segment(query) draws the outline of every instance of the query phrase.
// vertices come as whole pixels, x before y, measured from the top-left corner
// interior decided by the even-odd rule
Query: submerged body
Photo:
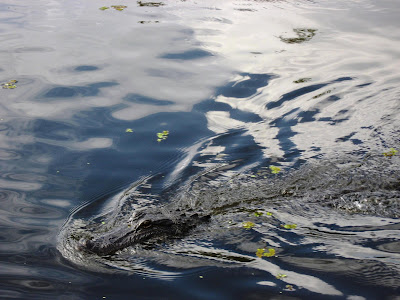
[[[209,221],[212,217],[230,215],[248,210],[250,206],[256,205],[259,209],[275,206],[298,207],[305,210],[312,205],[343,211],[347,214],[359,213],[396,218],[400,216],[400,171],[398,158],[367,157],[362,160],[354,161],[344,160],[330,161],[314,166],[305,166],[281,176],[271,176],[267,179],[255,180],[251,177],[243,175],[215,187],[207,183],[207,177],[215,179],[215,172],[203,173],[190,182],[186,191],[182,192],[163,207],[144,208],[134,212],[124,209],[102,217],[100,222],[98,218],[78,228],[71,226],[68,239],[73,246],[74,251],[102,256],[114,255],[118,251],[137,245],[152,247],[176,239],[182,238],[194,228]],[[123,198],[126,203],[135,199],[130,193],[124,193]]]

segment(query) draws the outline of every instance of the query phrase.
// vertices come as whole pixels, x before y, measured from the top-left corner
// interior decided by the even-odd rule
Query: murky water
[[[123,0],[118,3],[85,1],[0,1],[0,78],[2,83],[0,117],[0,297],[6,299],[385,299],[400,298],[399,193],[399,156],[383,156],[393,148],[399,150],[400,100],[400,63],[399,4],[395,1],[168,1],[156,6]],[[121,223],[129,215],[120,208],[136,210],[162,207],[167,214],[184,207],[212,215],[211,220],[200,225],[183,238],[146,247],[129,247],[107,259],[84,255],[65,241],[65,235],[77,222],[98,224],[94,218],[100,214]],[[134,182],[142,182],[128,197],[120,195]],[[275,255],[257,257],[257,249],[274,249]],[[271,174],[270,166],[282,168],[278,175]],[[249,229],[243,228],[244,221],[255,223]],[[121,12],[111,5],[127,5]],[[296,229],[281,227],[296,223]]]

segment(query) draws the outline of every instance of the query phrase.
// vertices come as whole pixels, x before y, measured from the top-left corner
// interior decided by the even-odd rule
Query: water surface
[[[134,209],[180,202],[185,194],[202,209],[210,202],[200,191],[210,195],[231,180],[250,186],[277,180],[268,167],[279,166],[285,175],[307,163],[325,184],[339,173],[325,163],[346,160],[352,164],[367,161],[361,175],[377,183],[398,180],[398,159],[383,156],[391,147],[399,150],[400,42],[398,15],[400,8],[396,1],[200,1],[169,1],[160,6],[142,6],[132,1],[106,2],[47,0],[31,2],[22,0],[0,2],[0,83],[17,80],[15,89],[1,89],[0,126],[0,234],[1,296],[7,299],[155,299],[396,299],[399,295],[399,256],[398,187],[394,184],[384,192],[393,193],[390,207],[365,209],[361,198],[356,204],[345,198],[331,206],[323,205],[323,197],[314,199],[310,190],[296,201],[251,203],[242,210],[226,210],[185,238],[153,249],[131,249],[119,254],[117,260],[111,261],[106,271],[88,267],[60,253],[60,232],[74,221],[116,210],[121,192],[138,180],[147,179],[130,204]],[[256,257],[256,249],[269,246],[277,249],[277,257]],[[245,196],[248,190],[239,188],[235,194],[223,189],[221,199]],[[210,174],[198,185],[185,185],[191,177],[202,173]],[[110,5],[127,5],[123,11],[98,9]],[[315,194],[324,195],[331,185],[320,184]],[[284,230],[279,225],[296,222],[296,230]],[[167,139],[158,142],[157,132],[170,131]],[[253,221],[257,227],[247,230],[242,225],[246,221]],[[308,169],[292,176],[311,178]],[[263,211],[263,217],[255,217],[253,211]],[[225,167],[211,176],[214,167]]]

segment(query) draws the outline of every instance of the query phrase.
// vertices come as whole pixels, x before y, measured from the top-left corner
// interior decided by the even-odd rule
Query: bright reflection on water
[[[116,194],[137,180],[160,174],[132,204],[136,208],[165,204],[170,194],[183,188],[188,177],[221,164],[236,165],[219,173],[221,183],[238,173],[275,165],[287,172],[305,162],[327,161],[336,156],[356,161],[365,154],[380,155],[392,147],[399,150],[400,45],[399,20],[400,7],[396,1],[256,1],[169,1],[158,7],[140,6],[135,1],[105,2],[59,0],[17,1],[6,0],[0,2],[0,83],[17,80],[16,89],[1,89],[0,124],[0,295],[6,299],[72,299],[107,298],[130,299],[135,294],[138,298],[227,299],[298,299],[393,299],[398,293],[399,271],[398,216],[385,214],[379,216],[351,214],[335,209],[345,207],[346,203],[335,203],[334,207],[291,203],[286,207],[264,205],[261,209],[272,210],[278,223],[265,219],[252,230],[227,230],[230,221],[239,222],[247,218],[248,212],[229,211],[214,217],[211,224],[200,226],[194,234],[159,251],[140,249],[126,251],[108,264],[126,271],[111,275],[82,265],[79,254],[66,260],[57,249],[57,237],[65,222],[115,210],[121,205]],[[254,254],[261,240],[282,250],[281,259],[259,258]],[[282,231],[278,222],[297,222],[299,231]],[[127,5],[123,11],[98,9],[110,5]],[[167,140],[157,142],[157,132],[170,131]],[[288,276],[277,280],[277,273],[283,273]]]

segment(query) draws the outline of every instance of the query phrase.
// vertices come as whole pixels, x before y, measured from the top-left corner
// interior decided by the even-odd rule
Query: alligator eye
[[[146,220],[141,223],[141,227],[145,227],[144,228],[150,227],[151,223],[151,221],[150,220]]]

